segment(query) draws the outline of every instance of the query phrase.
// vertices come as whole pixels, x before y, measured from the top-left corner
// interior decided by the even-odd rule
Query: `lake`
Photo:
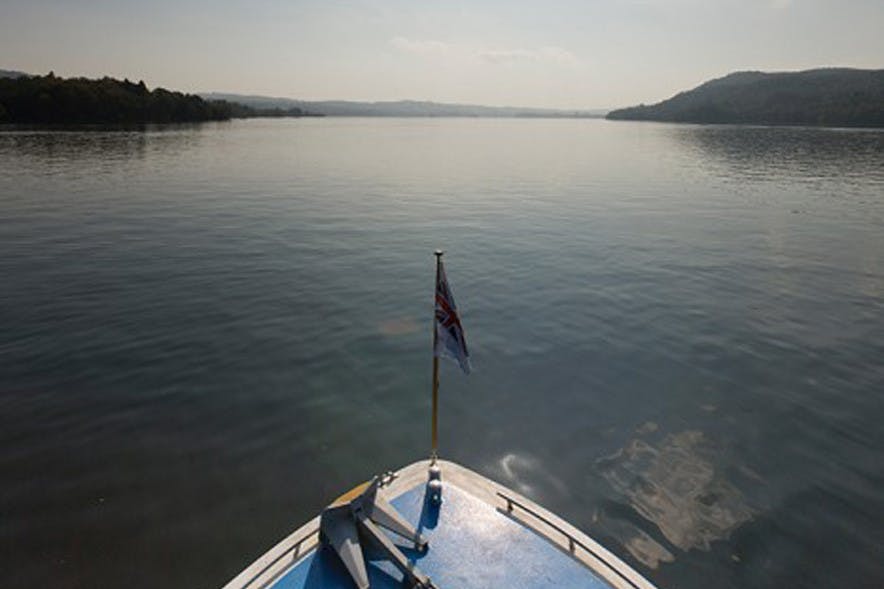
[[[0,567],[5,588],[218,587],[343,491],[372,475],[428,456],[434,249],[443,248],[449,280],[461,311],[475,371],[467,377],[445,360],[440,389],[440,453],[533,498],[593,536],[663,588],[882,587],[884,574],[884,131],[675,125],[579,120],[322,118],[259,120],[128,131],[0,129]]]

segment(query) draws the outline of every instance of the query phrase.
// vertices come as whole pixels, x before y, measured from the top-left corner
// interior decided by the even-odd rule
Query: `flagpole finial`
[[[434,254],[436,257],[440,257],[444,254],[443,250],[439,249],[436,249],[434,253]]]

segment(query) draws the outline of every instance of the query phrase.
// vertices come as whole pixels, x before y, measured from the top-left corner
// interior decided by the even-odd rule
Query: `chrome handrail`
[[[293,557],[297,559],[301,545],[310,539],[319,534],[319,525],[316,528],[299,539],[291,546],[277,556],[249,579],[242,587],[248,587],[260,578],[270,569],[284,558],[293,553]],[[264,582],[260,587],[266,587],[268,583]]]
[[[574,554],[575,550],[575,546],[579,546],[585,551],[589,553],[630,585],[636,589],[641,589],[638,585],[617,568],[611,564],[601,555],[595,550],[591,548],[573,536],[563,528],[528,506],[509,496],[497,490],[496,495],[505,500],[507,504],[507,512],[512,514],[514,506],[527,513],[563,535],[568,541],[569,553]]]

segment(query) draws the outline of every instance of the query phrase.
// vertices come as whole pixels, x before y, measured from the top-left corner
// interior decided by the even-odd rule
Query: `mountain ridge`
[[[21,71],[0,69],[0,79],[8,78],[12,78],[14,79],[24,77],[29,77],[30,74]]]
[[[833,67],[790,72],[739,71],[707,81],[692,89],[680,92],[670,98],[651,105],[641,105],[610,111],[605,118],[612,120],[630,120],[710,124],[748,124],[871,127],[884,127],[884,69],[878,70]]]
[[[607,109],[562,109],[527,107],[495,106],[415,100],[375,101],[327,100],[313,101],[258,95],[215,92],[202,92],[197,95],[210,100],[224,100],[238,103],[255,108],[299,108],[328,116],[365,116],[440,117],[464,117],[587,118],[601,118],[606,114]]]

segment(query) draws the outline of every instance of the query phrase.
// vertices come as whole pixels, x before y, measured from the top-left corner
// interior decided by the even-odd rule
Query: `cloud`
[[[390,45],[398,50],[408,53],[427,56],[432,55],[439,55],[449,53],[451,49],[451,45],[443,42],[432,40],[414,40],[399,36],[390,40]]]
[[[505,49],[483,50],[478,53],[478,57],[483,60],[492,63],[506,63],[530,61],[539,62],[548,62],[566,65],[570,65],[578,63],[578,58],[572,53],[564,48],[553,46],[549,46],[538,49]]]
[[[571,52],[561,47],[555,46],[547,46],[535,49],[517,48],[476,48],[464,45],[452,44],[435,40],[417,40],[398,36],[391,39],[389,43],[395,49],[402,52],[422,57],[446,57],[478,61],[493,64],[502,64],[535,62],[565,65],[576,65],[580,60]]]
[[[543,47],[539,52],[542,59],[556,62],[567,65],[571,65],[576,64],[580,61],[576,55],[569,51],[561,47],[555,46]]]
[[[479,58],[492,63],[505,63],[529,60],[537,58],[535,52],[523,49],[506,49],[504,50],[496,49],[494,50],[483,50],[478,52]]]

